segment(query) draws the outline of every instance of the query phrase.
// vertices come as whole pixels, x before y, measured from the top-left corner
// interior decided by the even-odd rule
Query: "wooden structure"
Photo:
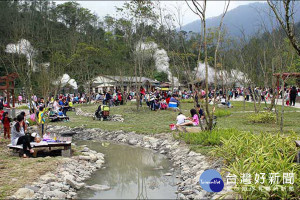
[[[272,75],[276,77],[277,77],[277,87],[279,87],[279,81],[281,77],[284,82],[286,78],[292,77],[296,77],[300,78],[300,73],[276,73]]]
[[[41,141],[40,143],[32,142],[30,143],[32,147],[35,151],[33,155],[33,157],[36,157],[38,152],[43,150],[45,148],[49,148],[49,151],[51,151],[51,148],[62,147],[64,148],[62,150],[61,148],[62,154],[62,156],[66,157],[70,157],[71,155],[71,149],[72,137],[59,137],[60,142],[49,142]],[[13,146],[10,144],[6,146],[10,147],[8,148],[14,150],[14,152],[18,152],[20,157],[21,156],[23,155],[23,149],[22,145],[19,145]]]
[[[14,80],[19,77],[17,73],[13,73],[6,76],[0,77],[0,85],[0,90],[2,90],[6,91],[7,103],[8,108],[10,108],[10,95],[12,95],[12,103],[13,109],[15,106],[15,100],[14,91],[15,87]],[[2,85],[1,83],[5,83],[5,85]]]

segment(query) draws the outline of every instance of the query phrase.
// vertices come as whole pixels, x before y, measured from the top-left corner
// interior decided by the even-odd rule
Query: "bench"
[[[300,150],[297,154],[297,163],[300,163]],[[298,141],[295,141],[296,145],[296,147],[300,147],[300,140],[296,140]]]
[[[50,152],[52,147],[63,147],[62,152],[62,156],[65,157],[70,157],[71,155],[71,149],[72,137],[59,137],[58,140],[62,142],[51,142],[41,141],[40,143],[32,142],[30,143],[32,148],[35,150],[33,154],[33,157],[36,157],[38,152],[40,151],[44,148],[49,148]],[[14,151],[19,153],[19,156],[22,156],[23,152],[23,147],[22,145],[18,145],[14,146],[11,144],[7,145],[7,147],[8,147]]]

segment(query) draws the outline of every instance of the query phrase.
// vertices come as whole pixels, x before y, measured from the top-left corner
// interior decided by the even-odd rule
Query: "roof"
[[[151,83],[158,83],[158,81],[145,77],[141,77],[141,80],[140,77],[126,76],[111,76],[105,75],[101,75],[97,77],[96,77],[94,82],[102,83],[107,82],[139,82],[144,82],[149,81]]]

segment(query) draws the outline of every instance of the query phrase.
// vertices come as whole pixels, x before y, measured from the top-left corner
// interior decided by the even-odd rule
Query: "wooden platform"
[[[44,148],[49,148],[50,152],[52,147],[63,147],[62,152],[62,156],[69,157],[71,156],[71,149],[72,137],[58,137],[60,138],[56,138],[62,142],[51,142],[41,141],[40,143],[32,142],[30,143],[32,148],[35,150],[33,157],[36,157],[38,152]],[[10,144],[6,146],[10,148],[8,149],[12,149],[16,152],[19,152],[19,156],[23,154],[23,147],[22,145],[18,145],[14,146],[11,144]]]

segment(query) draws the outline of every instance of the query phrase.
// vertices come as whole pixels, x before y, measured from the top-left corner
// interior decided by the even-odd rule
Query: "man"
[[[295,86],[293,86],[290,92],[290,104],[291,106],[295,106],[295,103],[297,95],[297,90]]]
[[[199,117],[200,120],[204,120],[205,118],[205,114],[203,110],[199,104],[198,103],[196,107]]]

